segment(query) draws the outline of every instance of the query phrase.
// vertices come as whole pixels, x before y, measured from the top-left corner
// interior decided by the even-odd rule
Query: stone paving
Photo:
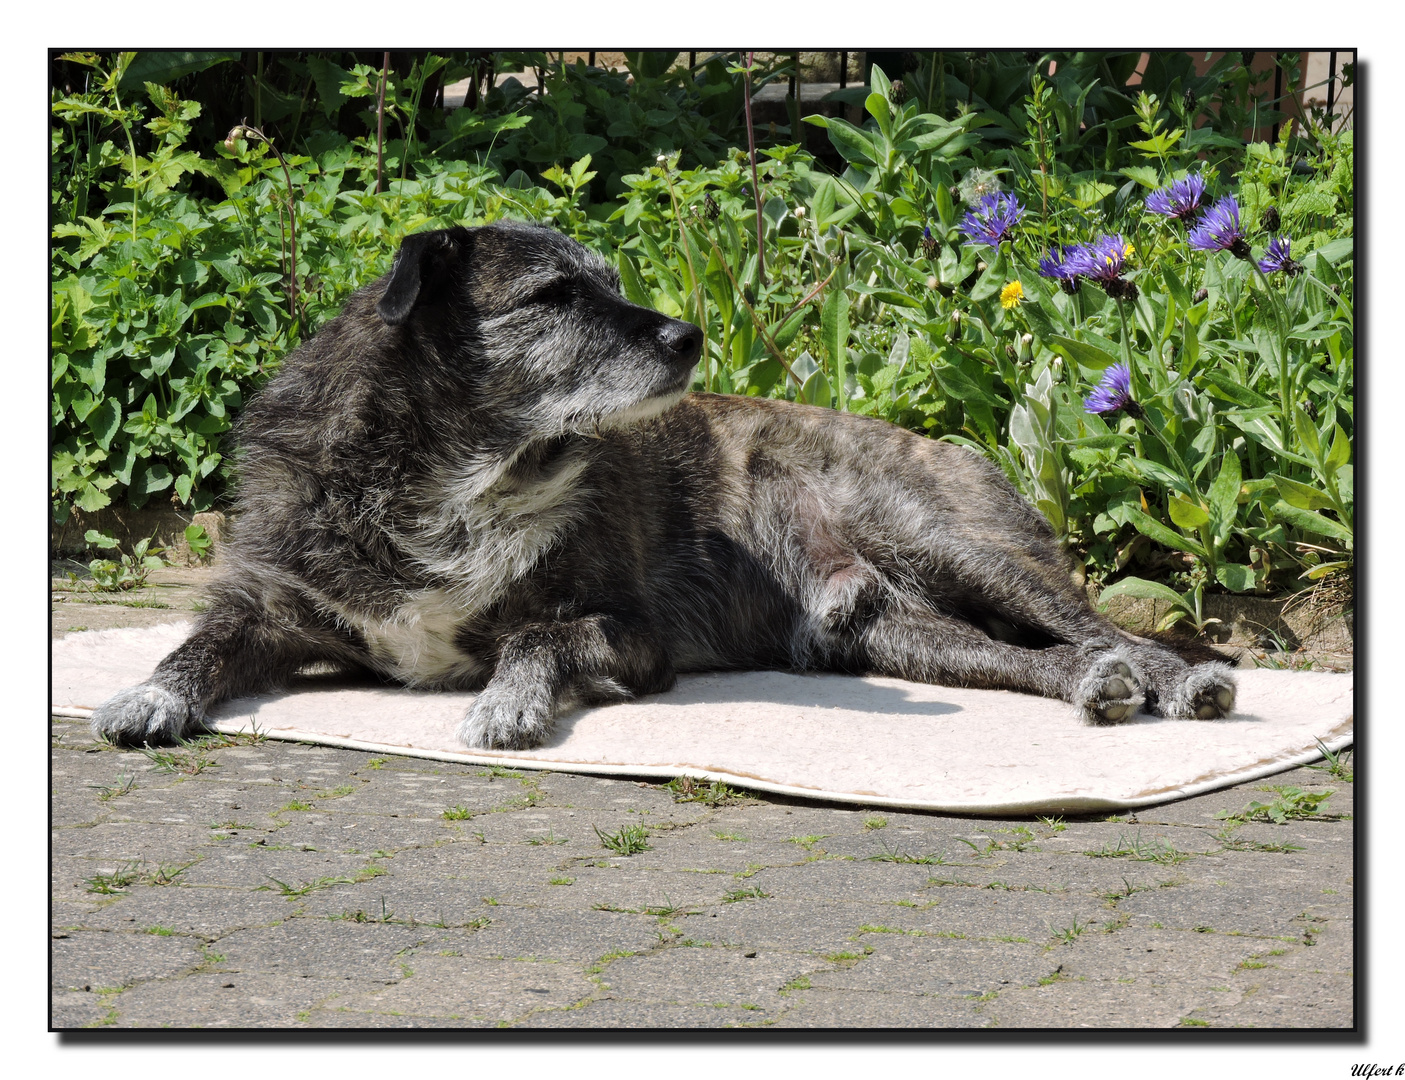
[[[236,736],[161,752],[124,751],[94,743],[83,721],[52,718],[52,1026],[358,1028],[439,1027],[1352,1027],[1354,1023],[1353,782],[1308,767],[1236,788],[1119,817],[999,820],[868,810],[699,787],[689,793],[651,782],[476,767]],[[74,594],[53,607],[55,636],[75,626],[131,624],[190,610],[192,572],[166,572],[163,584],[135,596],[167,607],[91,606]],[[1282,786],[1333,794],[1312,817],[1229,826],[1215,813],[1273,801]],[[626,856],[603,843],[632,833],[647,846]]]

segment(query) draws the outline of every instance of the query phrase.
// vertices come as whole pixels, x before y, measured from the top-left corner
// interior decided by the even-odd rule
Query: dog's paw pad
[[[1180,718],[1205,720],[1222,718],[1233,711],[1236,694],[1236,683],[1231,670],[1226,664],[1208,663],[1191,668],[1183,682],[1165,702],[1164,707],[1166,715]]]
[[[182,697],[166,689],[150,684],[143,684],[121,691],[94,710],[90,726],[96,738],[122,745],[167,744],[178,740],[200,724],[198,712]]]
[[[479,694],[457,731],[458,738],[470,748],[520,750],[535,748],[544,741],[550,730],[551,711],[549,702],[522,698],[489,686]]]
[[[1109,725],[1123,722],[1133,716],[1144,703],[1141,678],[1125,658],[1115,653],[1107,653],[1095,659],[1078,686],[1076,700],[1086,724]]]

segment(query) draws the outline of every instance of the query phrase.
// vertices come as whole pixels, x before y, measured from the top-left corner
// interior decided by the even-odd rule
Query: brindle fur
[[[1119,723],[1141,708],[1172,717],[1218,717],[1233,708],[1234,680],[1223,663],[1190,664],[1164,645],[1123,632],[1094,612],[1072,581],[1048,523],[979,454],[872,419],[772,400],[684,393],[701,350],[698,328],[625,302],[614,270],[579,245],[546,228],[503,223],[412,235],[402,245],[391,273],[353,295],[342,313],[288,359],[241,417],[237,523],[192,636],[160,663],[150,680],[105,702],[92,719],[96,733],[126,743],[170,741],[198,729],[212,703],[274,688],[314,662],[363,667],[409,685],[480,690],[458,733],[470,747],[529,748],[549,738],[553,717],[572,702],[610,702],[669,689],[678,672],[741,669],[829,670],[1035,693],[1071,701],[1090,724]]]

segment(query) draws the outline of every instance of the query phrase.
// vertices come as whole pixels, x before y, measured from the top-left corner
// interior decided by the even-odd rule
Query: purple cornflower
[[[1236,257],[1247,260],[1251,258],[1250,249],[1240,224],[1240,211],[1234,196],[1226,196],[1215,203],[1189,232],[1188,241],[1191,248],[1208,251],[1227,250]]]
[[[1130,415],[1137,417],[1143,415],[1140,406],[1132,399],[1130,384],[1130,371],[1126,365],[1114,364],[1106,368],[1100,384],[1084,399],[1085,410],[1091,413],[1104,414],[1124,410]]]
[[[1186,177],[1152,193],[1145,199],[1145,206],[1150,211],[1183,221],[1187,221],[1195,216],[1200,210],[1200,203],[1206,187],[1203,178],[1197,174],[1191,174]]]
[[[1082,248],[1078,245],[1057,247],[1038,262],[1039,274],[1057,280],[1061,289],[1070,295],[1077,294],[1079,276],[1076,266],[1072,265],[1081,254]]]
[[[1010,239],[1017,224],[1026,212],[1014,194],[994,192],[983,196],[963,218],[958,228],[969,238],[964,242],[966,246],[984,244],[997,248],[1001,241]]]
[[[1280,270],[1290,277],[1303,272],[1303,266],[1291,258],[1291,237],[1286,234],[1273,238],[1270,242],[1264,256],[1257,264],[1265,274]]]
[[[1135,300],[1138,294],[1135,284],[1123,279],[1127,259],[1135,249],[1119,234],[1103,235],[1090,244],[1078,247],[1071,255],[1067,255],[1064,264],[1067,270],[1098,283],[1108,295],[1116,299]]]

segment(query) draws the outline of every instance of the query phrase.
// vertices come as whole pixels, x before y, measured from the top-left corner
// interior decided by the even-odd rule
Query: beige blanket
[[[532,751],[470,752],[453,735],[474,694],[423,692],[311,675],[287,692],[223,703],[211,715],[220,731],[258,730],[271,737],[455,761],[596,774],[723,780],[735,786],[846,803],[992,815],[1070,813],[1135,808],[1268,776],[1319,757],[1318,741],[1334,751],[1353,742],[1353,676],[1348,674],[1243,669],[1236,713],[1216,722],[1169,720],[1143,715],[1116,727],[1084,727],[1065,703],[1017,693],[938,687],[891,679],[759,672],[683,676],[673,691],[630,703],[576,711],[560,718],[550,743]],[[52,643],[52,706],[57,713],[82,717],[120,688],[140,683],[189,630],[188,622],[148,628],[75,633]]]

